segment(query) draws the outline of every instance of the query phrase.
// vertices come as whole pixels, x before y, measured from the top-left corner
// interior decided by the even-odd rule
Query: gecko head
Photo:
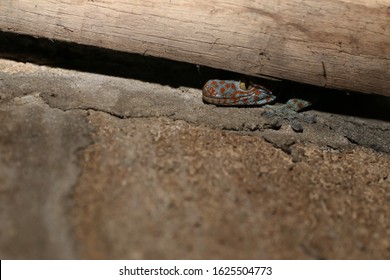
[[[253,106],[267,104],[275,100],[276,96],[272,94],[272,92],[265,88],[259,85],[250,82],[227,80],[209,80],[204,86],[202,91],[203,99],[205,102],[223,106]]]

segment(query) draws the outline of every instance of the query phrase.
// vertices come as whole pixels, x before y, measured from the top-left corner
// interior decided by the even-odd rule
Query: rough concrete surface
[[[176,87],[136,80],[21,63],[3,59],[0,64],[0,259],[268,259],[390,259],[390,124],[387,118],[370,118],[311,110],[305,113],[317,115],[316,124],[304,124],[304,133],[294,133],[286,122],[280,127],[273,124],[273,120],[262,115],[264,108],[221,108],[202,103],[200,88]]]

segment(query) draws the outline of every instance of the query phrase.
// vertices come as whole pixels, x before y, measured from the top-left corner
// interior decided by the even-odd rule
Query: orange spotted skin
[[[288,100],[285,106],[286,106],[286,108],[291,110],[297,112],[308,107],[312,105],[312,103],[306,100],[294,98],[289,100]]]
[[[240,86],[240,81],[226,80],[209,80],[204,86],[202,91],[203,95],[203,100],[208,103],[223,106],[258,106],[270,103],[275,100],[276,96],[272,94],[272,92],[265,88],[259,85],[251,83],[251,89],[243,90]]]
[[[215,79],[213,80],[209,80],[204,86],[202,91],[203,95],[203,99],[205,102],[221,106],[259,106],[271,103],[277,98],[271,91],[262,86],[252,83],[250,83],[249,89],[245,90],[240,87],[240,81],[228,80],[219,80]],[[294,98],[287,101],[283,109],[284,110],[293,111],[297,112],[310,106],[311,106],[311,102],[301,99]]]

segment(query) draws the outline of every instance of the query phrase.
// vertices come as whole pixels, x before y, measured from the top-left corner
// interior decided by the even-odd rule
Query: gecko
[[[286,104],[279,108],[273,108],[268,106],[276,101],[277,95],[273,94],[270,90],[260,85],[251,82],[243,81],[213,79],[206,82],[202,90],[202,97],[205,102],[219,106],[257,106],[268,105],[266,106],[272,110],[266,114],[271,117],[276,116],[278,124],[283,119],[287,119],[295,132],[302,132],[303,128],[300,122],[302,118],[305,122],[314,123],[315,119],[311,117],[307,118],[307,115],[303,118],[299,116],[298,112],[303,110],[312,105],[312,102],[303,99],[293,98],[287,101]]]

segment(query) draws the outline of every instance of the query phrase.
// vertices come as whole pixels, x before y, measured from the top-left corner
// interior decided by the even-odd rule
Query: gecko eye
[[[246,81],[240,81],[240,89],[243,90],[249,90],[253,88],[253,86],[249,83]]]

